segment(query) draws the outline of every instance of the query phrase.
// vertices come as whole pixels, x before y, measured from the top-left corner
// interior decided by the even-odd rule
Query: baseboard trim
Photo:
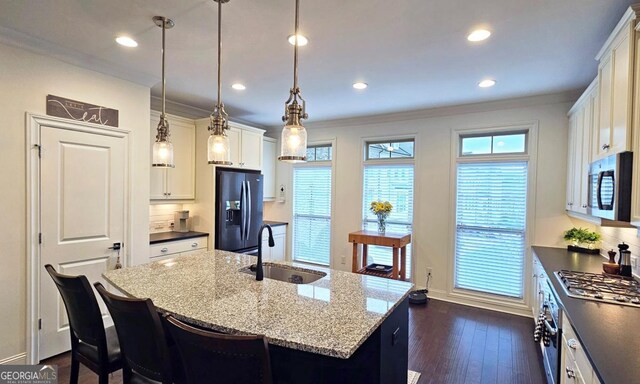
[[[532,314],[530,310],[517,308],[510,308],[480,301],[472,299],[466,299],[458,297],[451,297],[446,291],[431,289],[429,289],[429,297],[434,299],[462,305],[504,313],[525,317],[532,318]]]
[[[26,352],[24,352],[19,354],[2,359],[0,359],[0,365],[15,365],[26,364]]]

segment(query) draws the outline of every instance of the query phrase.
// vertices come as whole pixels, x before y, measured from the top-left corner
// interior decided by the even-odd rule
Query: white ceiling
[[[565,91],[585,87],[596,75],[595,55],[632,0],[395,0],[301,0],[301,30],[310,40],[309,45],[300,49],[300,86],[308,104],[309,121],[314,121],[462,104]],[[216,82],[216,4],[211,0],[57,0],[53,1],[5,0],[0,3],[0,41],[19,43],[79,65],[152,86],[152,95],[159,95],[161,31],[150,20],[155,14],[173,18],[177,26],[167,32],[167,95],[170,100],[209,110],[214,103]],[[292,47],[285,38],[292,33],[294,0],[231,0],[223,9],[223,99],[232,118],[270,126],[279,124],[292,79]],[[466,41],[467,32],[479,26],[487,26],[494,34],[487,42],[473,44]],[[129,34],[139,42],[139,48],[123,48],[113,41],[118,34]],[[489,89],[479,89],[476,82],[487,77],[496,78],[498,85]],[[369,89],[357,92],[350,85],[355,81],[368,82]],[[242,82],[248,88],[240,93],[229,87],[234,82]]]

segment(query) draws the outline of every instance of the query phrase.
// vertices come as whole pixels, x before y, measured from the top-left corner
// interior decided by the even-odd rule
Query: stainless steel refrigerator
[[[248,171],[225,168],[216,168],[216,202],[215,239],[216,249],[252,254],[256,253],[259,245],[258,232],[263,220],[263,177],[259,171]]]

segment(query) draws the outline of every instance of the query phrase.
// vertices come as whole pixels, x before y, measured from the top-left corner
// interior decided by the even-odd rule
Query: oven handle
[[[544,319],[544,324],[547,330],[550,334],[552,336],[556,336],[558,331],[558,329],[554,327],[550,324],[548,320]]]

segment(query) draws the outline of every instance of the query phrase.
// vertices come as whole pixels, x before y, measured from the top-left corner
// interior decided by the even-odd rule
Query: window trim
[[[321,140],[308,142],[308,147],[315,146],[322,146],[331,145],[332,156],[331,160],[296,163],[290,167],[290,177],[291,183],[290,200],[291,198],[290,209],[291,225],[289,230],[287,230],[287,251],[285,256],[285,260],[301,264],[307,264],[311,266],[318,266],[333,269],[338,261],[334,259],[334,255],[339,254],[334,251],[337,249],[335,242],[335,224],[334,220],[335,216],[336,196],[336,164],[338,156],[337,145],[337,139],[334,138],[326,140]],[[308,167],[331,167],[331,206],[330,213],[331,217],[330,234],[330,256],[329,265],[319,264],[308,262],[294,260],[294,222],[293,224],[294,214],[293,210],[294,208],[293,200],[294,192],[294,168],[305,168]]]
[[[447,278],[447,296],[458,299],[462,302],[487,304],[520,313],[530,314],[532,265],[531,245],[535,235],[536,189],[539,121],[535,120],[509,124],[451,128],[450,195],[449,209],[450,216],[448,253],[449,257]],[[528,162],[528,169],[527,192],[528,196],[527,207],[527,215],[525,235],[525,247],[523,275],[523,298],[520,299],[463,289],[455,288],[456,211],[457,197],[457,167],[458,163],[479,162],[505,162],[512,160],[524,160]],[[484,136],[505,134],[527,130],[527,153],[494,154],[466,156],[461,156],[461,136],[468,137],[472,135]]]
[[[361,163],[360,167],[359,178],[360,191],[359,196],[360,210],[363,206],[364,192],[364,168],[368,165],[381,165],[382,163],[392,165],[413,165],[414,169],[413,206],[412,223],[412,232],[416,233],[416,212],[420,212],[421,202],[416,199],[416,196],[420,196],[420,178],[416,171],[416,164],[419,164],[420,152],[416,149],[419,148],[420,139],[417,131],[412,133],[389,136],[388,135],[361,137],[360,154]],[[378,142],[389,142],[410,141],[411,139],[414,143],[414,156],[410,158],[369,159],[367,159],[367,143]],[[416,271],[418,255],[419,240],[412,236],[412,241],[411,272],[411,276],[408,276],[409,281],[413,282]],[[364,222],[364,216],[359,218],[360,228]],[[360,247],[358,247],[358,258],[362,257]]]

